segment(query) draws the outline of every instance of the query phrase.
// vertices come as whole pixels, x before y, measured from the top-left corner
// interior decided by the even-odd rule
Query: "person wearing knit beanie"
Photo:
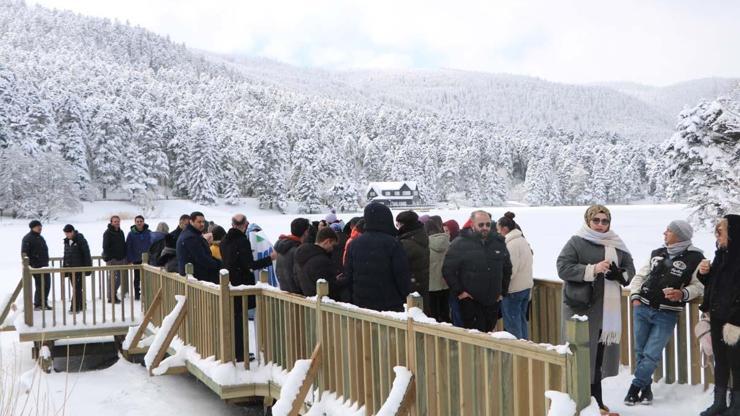
[[[633,379],[623,403],[629,406],[639,403],[650,404],[653,399],[651,388],[652,376],[659,362],[654,357],[659,357],[673,333],[680,314],[685,310],[685,303],[701,295],[704,288],[697,275],[700,265],[704,258],[702,251],[691,244],[693,230],[690,224],[682,219],[670,222],[663,234],[664,245],[652,251],[646,265],[635,274],[630,284],[630,299],[633,305],[633,329],[635,337],[636,364]]]
[[[683,220],[674,220],[669,224],[667,228],[676,235],[679,239],[679,241],[690,241],[693,236],[693,229],[691,225],[687,221]]]

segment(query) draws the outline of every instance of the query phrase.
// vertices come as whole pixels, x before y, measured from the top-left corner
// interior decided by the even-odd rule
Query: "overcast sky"
[[[665,85],[686,80],[713,76],[740,77],[740,1],[728,0],[699,1],[677,0],[652,1],[644,0],[582,1],[493,1],[379,0],[352,1],[348,0],[257,1],[237,0],[32,0],[27,2],[97,16],[113,18],[146,28],[192,47],[217,52],[266,57],[296,65],[337,69],[360,68],[448,68],[535,76],[554,81],[577,83],[608,81],[630,81],[654,85]]]

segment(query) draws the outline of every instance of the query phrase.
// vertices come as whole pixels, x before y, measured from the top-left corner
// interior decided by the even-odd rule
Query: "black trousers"
[[[51,278],[50,274],[34,274],[33,277],[35,285],[34,300],[34,307],[44,307],[48,306],[48,298],[51,286]],[[43,290],[43,296],[42,293],[42,288]]]
[[[719,388],[728,388],[730,385],[730,376],[732,376],[732,389],[736,391],[740,391],[740,343],[733,346],[729,346],[723,341],[722,328],[725,324],[725,322],[712,318],[710,320],[710,331],[715,367],[715,385]]]
[[[75,273],[72,281],[73,291],[70,303],[70,311],[81,311],[85,306],[83,295],[83,274],[84,273],[80,272]],[[69,274],[66,276],[71,277]]]
[[[136,268],[134,271],[134,289],[135,299],[139,299],[140,297],[140,269]],[[143,263],[139,261],[140,262],[135,262],[132,264],[139,265]]]
[[[482,332],[491,332],[494,328],[498,319],[498,303],[491,306],[484,305],[470,298],[460,300],[460,306],[463,323],[463,327],[469,329],[476,329]]]
[[[439,322],[445,322],[450,323],[451,321],[450,317],[449,294],[449,289],[438,291],[430,291],[428,295],[430,314],[429,316],[435,319]]]
[[[602,371],[603,359],[605,344],[598,342],[597,347],[596,358],[594,371],[594,378],[595,382],[591,384],[591,394],[595,399],[600,408],[606,408],[603,402],[602,385]]]

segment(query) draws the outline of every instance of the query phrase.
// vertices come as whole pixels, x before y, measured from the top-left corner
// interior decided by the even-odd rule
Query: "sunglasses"
[[[605,218],[603,219],[597,218],[593,218],[592,217],[591,222],[595,224],[608,225],[610,224],[610,220]]]
[[[491,222],[485,222],[483,223],[479,223],[477,224],[478,228],[491,228],[492,224]]]

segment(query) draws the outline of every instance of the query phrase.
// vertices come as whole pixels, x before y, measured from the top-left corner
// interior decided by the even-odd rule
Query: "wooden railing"
[[[112,323],[133,323],[133,295],[120,304],[107,304],[107,295],[112,286],[113,273],[119,271],[132,290],[134,269],[141,270],[142,293],[140,314],[151,305],[159,291],[161,306],[150,321],[159,326],[164,317],[175,305],[175,295],[187,295],[187,317],[176,334],[203,357],[213,356],[224,362],[233,361],[239,348],[246,358],[253,352],[261,363],[272,362],[289,371],[296,360],[308,358],[316,345],[322,345],[322,363],[318,383],[319,391],[328,391],[365,407],[369,413],[375,412],[385,400],[393,381],[393,367],[397,365],[410,368],[415,376],[417,393],[414,411],[418,414],[451,414],[460,409],[461,414],[543,414],[546,407],[543,391],[550,389],[569,392],[580,405],[588,403],[588,360],[579,365],[577,356],[588,356],[587,345],[576,337],[584,325],[569,321],[573,355],[563,355],[528,342],[496,339],[487,334],[473,333],[448,326],[418,322],[402,314],[394,317],[335,303],[323,297],[321,287],[317,299],[308,299],[283,292],[256,287],[237,289],[229,287],[228,275],[222,275],[219,285],[201,282],[146,265],[103,266],[99,257],[93,267],[61,268],[61,259],[55,257],[48,268],[32,269],[25,258],[22,279],[25,325],[47,329],[83,323],[90,327]],[[699,300],[693,300],[682,312],[674,335],[664,353],[664,360],[653,376],[668,383],[710,384],[714,376],[705,366],[692,330],[699,318]],[[531,339],[536,343],[563,344],[562,323],[562,283],[557,281],[536,280],[533,291],[530,329]],[[243,343],[234,345],[235,326],[233,306],[240,302],[245,315],[249,296],[256,299],[256,352],[250,349],[248,320],[242,321]],[[632,329],[632,306],[624,290],[622,306],[622,364],[634,367],[634,339]],[[49,296],[51,311],[33,311],[33,274],[50,274],[52,283]],[[83,274],[83,295],[88,304],[86,309],[75,314],[65,313],[76,283],[70,277],[77,273]]]
[[[653,377],[655,381],[662,379],[669,384],[677,382],[683,384],[689,383],[693,385],[703,384],[707,386],[713,382],[713,375],[699,349],[699,344],[693,330],[700,317],[699,306],[702,301],[700,297],[688,303],[680,314],[678,324],[663,354],[663,360],[655,372]],[[536,279],[533,290],[530,326],[530,337],[533,341],[559,344],[563,342],[561,335],[562,309],[562,282]],[[622,315],[621,364],[630,367],[633,373],[636,364],[634,346],[633,315],[633,306],[629,298],[629,290],[623,289],[621,307]]]
[[[120,274],[121,285],[133,288],[134,270],[140,267],[131,265],[105,266],[101,258],[93,257],[93,266],[85,267],[61,267],[62,258],[50,258],[50,267],[33,268],[28,265],[28,258],[24,256],[22,281],[24,310],[24,322],[26,326],[43,330],[63,329],[65,326],[82,324],[88,326],[99,326],[119,323],[124,326],[135,322],[135,316],[139,311],[135,304],[133,295],[117,304],[107,302],[110,297],[116,297],[114,279],[116,274]],[[42,309],[35,311],[33,301],[35,276],[49,276],[50,281],[49,294],[43,284],[40,287],[42,298],[48,299],[50,310]],[[81,302],[83,307],[78,310],[78,305],[73,300],[77,284],[81,284]],[[80,279],[74,277],[79,275]]]
[[[143,265],[142,302],[146,309],[160,290],[162,302],[172,302],[151,320],[156,326],[173,306],[175,295],[187,294],[187,314],[178,334],[185,343],[194,347],[201,357],[213,356],[223,362],[234,360],[236,349],[241,348],[246,358],[250,354],[249,329],[246,318],[241,326],[244,334],[242,345],[234,345],[234,322],[232,307],[237,302],[242,303],[245,316],[248,296],[256,297],[256,354],[259,364],[274,363],[289,371],[296,360],[309,358],[318,344],[322,355],[316,391],[334,393],[342,398],[365,408],[368,415],[377,412],[387,398],[393,382],[395,365],[411,369],[416,381],[416,396],[412,414],[513,415],[546,414],[547,404],[544,394],[547,389],[568,392],[582,409],[589,403],[588,322],[569,321],[571,354],[564,354],[530,342],[497,338],[489,334],[476,333],[446,325],[418,322],[405,313],[383,314],[334,302],[325,297],[328,288],[319,284],[315,300],[261,287],[238,289],[228,287],[228,275],[222,273],[220,285],[201,282],[150,266]],[[408,308],[419,306],[420,299],[408,298]]]

